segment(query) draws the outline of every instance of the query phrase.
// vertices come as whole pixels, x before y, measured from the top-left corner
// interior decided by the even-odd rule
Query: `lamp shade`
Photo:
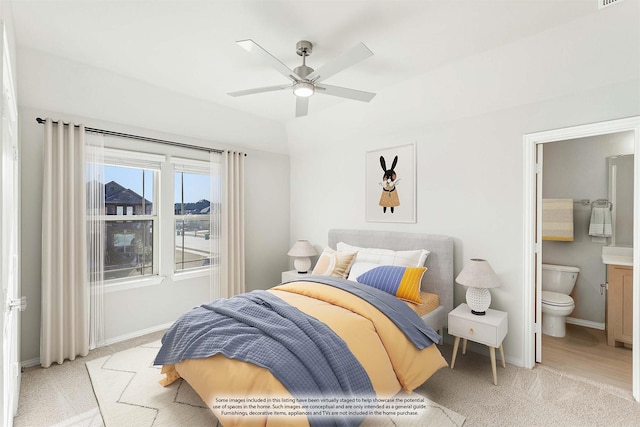
[[[311,265],[311,261],[309,257],[317,255],[317,252],[313,246],[306,240],[297,240],[286,255],[290,256],[295,257],[294,262],[294,268],[300,273],[307,273]]]
[[[501,281],[495,273],[489,263],[483,259],[474,258],[467,264],[456,278],[456,282],[467,287],[482,288],[492,288],[501,286]]]
[[[467,264],[456,278],[456,282],[460,284],[468,287],[466,294],[466,301],[473,315],[484,315],[489,307],[491,302],[491,295],[488,288],[499,287],[502,283],[487,261],[482,259],[471,259],[469,264]]]
[[[317,252],[313,246],[306,240],[297,240],[286,255],[294,257],[306,257],[313,256],[317,255]]]

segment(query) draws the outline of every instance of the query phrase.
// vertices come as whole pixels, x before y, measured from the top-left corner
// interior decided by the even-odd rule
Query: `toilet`
[[[542,264],[542,311],[543,315],[542,322],[542,333],[554,337],[564,337],[566,332],[566,317],[571,314],[575,307],[574,301],[570,295],[574,287],[580,270],[576,267],[548,264]]]

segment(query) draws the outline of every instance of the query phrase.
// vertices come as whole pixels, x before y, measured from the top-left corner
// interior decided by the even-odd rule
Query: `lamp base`
[[[468,287],[465,295],[467,304],[471,310],[473,315],[485,315],[486,311],[489,307],[491,302],[491,295],[488,289],[484,288]]]
[[[309,257],[296,257],[294,260],[294,267],[297,272],[301,274],[306,274],[311,266],[311,261]]]

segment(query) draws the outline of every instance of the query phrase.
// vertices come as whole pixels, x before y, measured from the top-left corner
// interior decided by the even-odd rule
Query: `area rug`
[[[86,364],[105,427],[174,427],[178,426],[201,427],[222,426],[208,407],[185,381],[179,380],[167,387],[163,387],[157,382],[164,376],[160,374],[160,368],[152,365],[161,342],[157,341],[90,361]],[[459,427],[463,425],[465,417],[425,398],[424,403],[426,407],[419,416],[387,417],[367,417],[361,427],[385,427],[389,426],[418,427]]]

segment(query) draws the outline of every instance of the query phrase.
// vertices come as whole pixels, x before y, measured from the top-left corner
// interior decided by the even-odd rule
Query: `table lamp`
[[[317,252],[313,246],[306,240],[297,240],[288,252],[287,255],[293,257],[294,257],[294,266],[295,270],[299,273],[307,273],[311,265],[311,261],[309,257],[317,255]]]
[[[474,258],[467,264],[456,278],[456,282],[468,288],[466,292],[466,301],[471,310],[473,315],[485,315],[486,311],[489,307],[491,302],[491,296],[489,288],[500,287],[502,283],[487,261],[483,259]]]

